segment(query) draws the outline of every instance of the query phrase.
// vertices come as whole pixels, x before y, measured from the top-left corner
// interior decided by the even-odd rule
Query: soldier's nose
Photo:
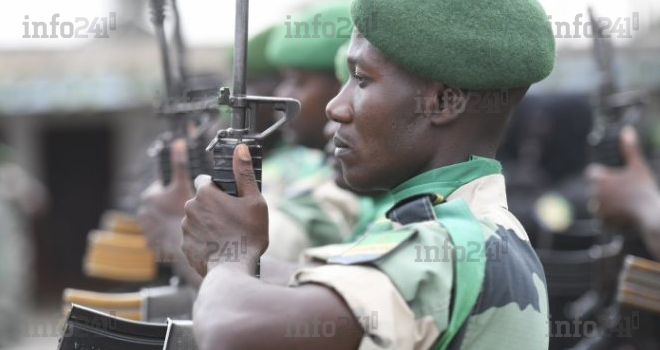
[[[349,123],[351,120],[351,111],[350,106],[345,99],[344,89],[327,104],[326,109],[326,115],[329,120],[338,123]]]

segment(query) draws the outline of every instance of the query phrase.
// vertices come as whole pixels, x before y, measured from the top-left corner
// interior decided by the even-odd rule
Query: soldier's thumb
[[[620,146],[622,155],[625,161],[626,165],[635,167],[643,164],[643,156],[639,147],[638,137],[635,129],[631,126],[624,126],[621,131],[621,144]]]
[[[249,149],[245,144],[240,144],[234,149],[233,162],[233,166],[234,176],[239,197],[251,196],[260,194],[255,174]]]
[[[172,143],[171,148],[172,179],[172,185],[176,187],[181,186],[186,186],[190,187],[189,181],[189,177],[187,157],[187,146],[185,140],[181,139],[177,139]]]

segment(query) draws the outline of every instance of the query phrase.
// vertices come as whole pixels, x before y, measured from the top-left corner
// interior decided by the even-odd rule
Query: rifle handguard
[[[192,182],[194,185],[194,181],[199,175],[206,174],[211,174],[213,167],[206,151],[206,144],[202,143],[201,140],[195,139],[188,139],[187,145],[188,147],[188,164],[189,174]]]

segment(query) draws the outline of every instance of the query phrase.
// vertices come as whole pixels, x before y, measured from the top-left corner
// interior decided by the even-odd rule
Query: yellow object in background
[[[119,281],[136,282],[147,282],[155,279],[157,272],[157,266],[154,252],[147,246],[147,242],[136,219],[126,214],[118,212],[108,212],[104,217],[102,224],[105,230],[96,230],[89,233],[87,248],[84,260],[84,273],[89,276]]]
[[[76,304],[88,307],[118,317],[139,321],[143,319],[141,310],[144,299],[140,292],[128,293],[104,293],[66,288],[63,293],[63,311],[64,315],[68,314],[72,304]]]
[[[574,217],[573,208],[570,202],[563,196],[557,193],[550,192],[541,196],[534,204],[534,210],[539,221],[545,228],[552,232],[564,232],[574,223]]]

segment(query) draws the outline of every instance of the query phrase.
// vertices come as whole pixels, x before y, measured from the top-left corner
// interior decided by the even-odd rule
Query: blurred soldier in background
[[[297,180],[312,175],[322,179],[328,176],[329,172],[316,172],[323,165],[325,140],[323,136],[323,129],[327,121],[325,114],[325,106],[334,96],[340,88],[340,84],[336,77],[334,60],[338,50],[348,39],[336,35],[328,36],[321,34],[318,24],[325,22],[337,22],[338,18],[349,18],[347,0],[309,7],[292,15],[287,22],[277,26],[268,44],[266,54],[269,61],[280,69],[283,79],[274,92],[276,96],[295,98],[301,102],[301,110],[289,123],[285,124],[282,130],[284,141],[280,148],[263,161],[263,194],[269,201],[283,197],[289,185]],[[318,23],[316,28],[320,35],[315,35],[314,22]]]

